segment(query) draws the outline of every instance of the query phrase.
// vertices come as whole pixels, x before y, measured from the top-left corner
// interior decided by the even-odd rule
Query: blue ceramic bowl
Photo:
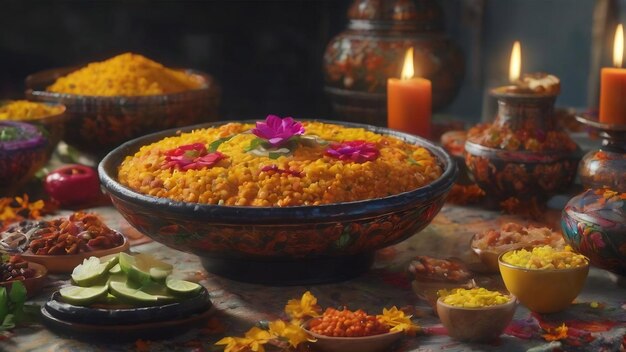
[[[179,131],[190,131],[194,129],[220,125],[226,122],[217,122],[161,132],[145,136],[123,144],[111,152],[103,159],[98,168],[101,181],[119,212],[137,229],[153,239],[170,247],[202,256],[208,270],[219,274],[244,280],[266,283],[293,283],[333,281],[351,277],[369,268],[375,250],[400,242],[423,229],[440,210],[457,174],[456,164],[446,152],[425,139],[388,129],[353,123],[338,123],[344,126],[364,128],[376,133],[394,136],[407,142],[423,146],[436,156],[444,171],[438,179],[426,186],[396,195],[375,199],[315,206],[273,207],[232,206],[210,205],[174,201],[141,194],[122,185],[117,180],[118,167],[126,156],[134,154],[140,147],[174,135]]]
[[[619,194],[608,199],[604,197],[604,191],[590,189],[572,198],[567,204],[562,213],[561,224],[565,241],[578,252],[588,257],[592,264],[626,277],[626,200],[620,198]]]

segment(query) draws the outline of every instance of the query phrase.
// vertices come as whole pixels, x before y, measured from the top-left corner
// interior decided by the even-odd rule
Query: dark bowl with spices
[[[132,96],[94,96],[52,92],[45,90],[59,78],[77,70],[77,67],[64,67],[38,72],[27,77],[26,82],[27,89],[26,95],[29,100],[64,104],[66,108],[65,132],[64,141],[77,148],[100,157],[125,141],[153,132],[217,119],[221,90],[216,80],[208,74],[188,69],[183,71],[201,82],[200,88],[176,93]]]
[[[208,271],[242,281],[281,285],[338,281],[354,277],[368,270],[376,250],[395,244],[417,233],[428,225],[441,208],[457,174],[456,164],[443,149],[422,138],[389,129],[360,124],[332,122],[343,127],[361,128],[377,134],[394,137],[409,144],[425,147],[434,157],[442,170],[441,175],[426,185],[409,191],[379,198],[317,205],[280,206],[243,206],[204,204],[185,202],[140,193],[119,182],[118,169],[127,156],[135,154],[141,147],[178,134],[202,128],[224,125],[226,121],[155,133],[127,142],[108,154],[101,162],[98,169],[101,181],[119,212],[137,229],[155,240],[173,248],[199,255]]]
[[[49,141],[37,127],[27,123],[11,121],[0,121],[0,196],[8,196],[16,194],[22,186],[26,184],[38,170],[46,164],[50,156],[48,149]]]

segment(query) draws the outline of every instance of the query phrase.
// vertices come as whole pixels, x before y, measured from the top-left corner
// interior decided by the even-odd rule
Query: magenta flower
[[[213,166],[226,157],[222,152],[216,152],[208,153],[206,146],[201,143],[192,143],[194,144],[184,145],[179,147],[165,152],[165,162],[162,167],[163,169],[172,168],[178,168],[182,170],[209,168]]]
[[[351,161],[359,163],[376,160],[380,154],[374,143],[368,142],[361,140],[356,140],[354,141],[350,141],[339,143],[331,144],[329,148],[325,151],[325,155],[345,161]]]
[[[275,164],[270,164],[272,165],[266,165],[261,168],[261,172],[274,173],[285,174],[294,176],[298,177],[302,177],[303,176],[302,172],[298,171],[291,170],[281,169]]]
[[[290,117],[281,118],[275,115],[268,115],[265,122],[256,122],[256,127],[250,131],[259,138],[267,140],[272,147],[279,147],[288,141],[291,137],[304,134],[304,128],[301,123],[296,121]]]

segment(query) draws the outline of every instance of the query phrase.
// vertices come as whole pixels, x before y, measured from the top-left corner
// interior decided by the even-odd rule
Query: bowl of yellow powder
[[[343,280],[367,271],[372,262],[374,251],[401,241],[423,229],[439,211],[456,177],[456,165],[441,148],[424,139],[392,130],[366,125],[313,120],[302,121],[270,115],[265,121],[216,122],[148,135],[123,144],[107,155],[99,165],[100,178],[114,205],[133,226],[155,240],[173,248],[201,256],[208,271],[236,279],[268,284],[294,284]]]
[[[500,271],[507,290],[517,297],[519,301],[533,311],[541,313],[549,313],[556,312],[566,309],[582,290],[589,270],[589,262],[587,258],[580,254],[573,252],[567,248],[562,250],[547,246],[536,247],[531,250],[522,249],[505,252],[499,258]]]
[[[94,62],[82,67],[57,68],[36,73],[26,78],[27,97],[31,100],[64,104],[67,108],[67,116],[65,141],[80,149],[98,155],[102,155],[124,142],[151,132],[203,122],[216,120],[221,91],[216,81],[209,75],[193,70],[168,68],[159,63],[137,54],[125,53],[101,62]]]
[[[23,100],[4,100],[0,102],[0,121],[18,121],[30,123],[44,129],[48,140],[47,149],[49,155],[51,155],[59,141],[62,139],[64,132],[64,125],[66,118],[65,112],[66,108],[63,104],[34,102]]]
[[[479,287],[467,289],[461,288],[449,290],[440,290],[437,302],[437,313],[443,324],[447,328],[449,336],[460,341],[479,342],[489,342],[499,337],[511,321],[514,315],[517,306],[515,297]]]

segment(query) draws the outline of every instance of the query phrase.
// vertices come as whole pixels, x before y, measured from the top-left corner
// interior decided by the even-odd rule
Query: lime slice
[[[166,282],[166,286],[173,294],[177,295],[181,295],[188,296],[196,294],[200,291],[201,285],[196,283],[183,280],[175,279],[168,279]]]
[[[117,263],[110,269],[109,270],[109,274],[114,275],[123,273],[122,272],[121,268],[119,264],[120,263]]]
[[[107,274],[108,268],[107,267],[108,263],[101,263],[100,259],[92,256],[92,257],[83,260],[83,263],[75,267],[71,275],[73,281],[79,286],[87,287],[92,286],[104,280]]]
[[[84,306],[90,304],[107,295],[108,287],[103,285],[103,286],[82,287],[78,286],[68,286],[63,288],[59,290],[60,294],[64,301],[71,304]]]
[[[112,281],[108,283],[111,293],[119,298],[126,299],[130,301],[143,304],[152,305],[157,304],[159,297],[154,295],[149,294],[138,289],[129,287],[125,283],[121,282]]]
[[[125,253],[119,253],[119,262],[121,270],[128,276],[129,280],[135,281],[143,284],[148,282],[151,280],[161,281],[171,273],[173,266],[167,263],[160,261],[149,255],[142,253],[132,256]]]
[[[106,265],[108,270],[118,264],[119,257],[118,253],[114,253],[116,254],[111,254],[106,256],[100,257],[100,261],[101,263]]]

